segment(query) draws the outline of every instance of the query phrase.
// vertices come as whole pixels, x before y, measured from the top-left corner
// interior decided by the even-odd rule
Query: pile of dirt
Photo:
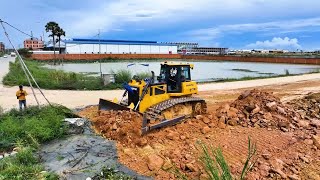
[[[319,127],[320,125],[319,126],[320,120],[320,93],[313,93],[315,94],[310,94],[300,99],[295,99],[287,103],[291,105],[293,105],[292,106],[296,112],[300,114],[301,118],[304,119],[311,121],[311,123],[316,124],[314,125],[318,124]]]
[[[284,131],[287,131],[292,126],[291,123],[293,121],[299,121],[300,115],[295,112],[293,108],[282,103],[278,97],[276,97],[271,93],[254,89],[249,91],[244,91],[235,101],[230,104],[226,104],[217,109],[216,114],[220,122],[223,122],[232,126],[237,125],[241,125],[245,127],[252,127],[275,128],[280,128]]]
[[[105,138],[109,139],[116,140],[123,144],[139,144],[140,142],[141,132],[142,116],[139,114],[135,112],[125,111],[100,111],[96,117],[91,118],[91,122],[93,123],[94,128],[98,133],[102,134]]]

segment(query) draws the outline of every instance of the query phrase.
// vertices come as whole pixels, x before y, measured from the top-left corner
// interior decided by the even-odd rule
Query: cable
[[[3,22],[0,18],[0,22],[6,36],[9,42],[15,51],[17,53],[18,57],[19,60],[23,70],[27,78],[29,84],[33,93],[33,94],[38,106],[39,109],[40,107],[40,105],[36,95],[34,91],[34,89],[30,80],[29,75],[28,75],[22,62],[23,62],[23,61],[19,53],[16,49],[12,42],[11,41],[7,32],[6,31],[6,30],[3,24]]]
[[[0,23],[4,23],[16,30],[32,38],[33,36],[27,33],[26,33],[19,29],[15,27],[7,22],[2,20],[3,19],[0,19]]]
[[[40,105],[38,100],[34,92],[34,89],[30,80],[29,76],[30,76],[40,92],[45,99],[48,103],[51,107],[52,106],[48,99],[46,97],[36,81],[26,65],[22,58],[20,54],[15,47],[11,41],[7,32],[3,24],[4,20],[3,22],[0,18],[0,22],[3,28],[5,35],[7,36],[8,40],[17,54],[18,56],[18,58],[22,66],[22,68],[25,73],[31,88],[38,105],[39,109],[40,107]]]

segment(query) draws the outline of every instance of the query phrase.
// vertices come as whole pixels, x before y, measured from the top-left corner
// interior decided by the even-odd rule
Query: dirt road
[[[95,91],[85,91],[63,90],[44,90],[44,93],[50,102],[60,104],[72,109],[75,108],[86,107],[84,106],[90,105],[97,104],[99,98],[114,99],[114,97],[121,98],[123,91],[121,90]],[[256,87],[267,86],[276,87],[282,84],[292,83],[305,81],[309,81],[311,82],[320,80],[320,73],[315,74],[311,74],[295,76],[276,78],[234,82],[216,83],[205,84],[199,85],[200,94],[206,94],[206,91],[214,91],[210,94],[219,93],[219,91],[232,90],[246,88],[251,88]],[[2,58],[0,61],[0,105],[6,110],[13,108],[18,107],[18,103],[15,96],[15,92],[17,91],[18,87],[9,87],[2,85],[2,80],[4,76],[8,71],[9,67],[9,62],[15,59],[10,57],[6,59]],[[25,88],[29,94],[27,101],[28,105],[36,105],[36,102],[33,96],[30,88],[27,87]],[[36,94],[41,104],[45,104],[46,102],[44,98],[41,95],[39,91],[36,91]]]

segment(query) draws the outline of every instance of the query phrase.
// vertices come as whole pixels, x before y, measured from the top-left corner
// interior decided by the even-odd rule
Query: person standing
[[[19,85],[19,89],[16,93],[17,98],[19,101],[19,107],[21,111],[22,109],[22,105],[25,110],[26,106],[26,96],[28,95],[26,91],[24,89],[23,91],[23,86],[21,85]]]

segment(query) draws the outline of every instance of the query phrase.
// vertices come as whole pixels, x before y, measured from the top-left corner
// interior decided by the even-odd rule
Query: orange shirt
[[[22,90],[18,90],[16,93],[16,97],[17,96],[19,100],[26,100],[26,96],[28,95],[26,91],[24,90],[20,91]]]

